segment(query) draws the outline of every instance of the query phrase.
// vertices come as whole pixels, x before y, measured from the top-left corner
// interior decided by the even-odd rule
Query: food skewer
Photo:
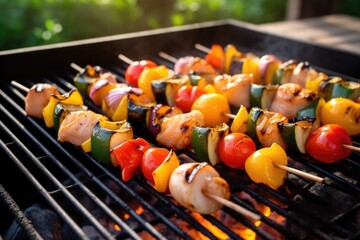
[[[283,166],[282,169],[292,173],[296,174],[305,178],[307,178],[311,180],[320,182],[323,181],[323,178],[315,176],[311,174],[300,171],[299,170],[295,171],[293,170],[297,170],[284,165],[281,166]],[[130,64],[134,62],[129,58],[121,54],[120,53],[119,57],[128,63],[130,63]],[[233,118],[234,116],[235,115],[229,114],[228,115]],[[164,53],[163,55],[165,56],[166,54]],[[172,57],[169,54],[170,58]],[[279,165],[275,166],[278,167],[279,167]],[[172,59],[175,60],[175,58]]]
[[[159,52],[159,56],[160,56],[169,61],[175,64],[178,60],[178,59],[164,52]],[[198,43],[196,45],[195,43],[195,48],[200,50],[206,53],[208,53],[211,49],[208,48]],[[352,145],[346,144],[341,145],[345,148],[355,151],[360,152],[360,147],[357,147]],[[223,112],[222,114],[227,117],[233,120],[235,119],[236,115],[229,113],[227,113]]]
[[[227,207],[245,216],[254,221],[257,221],[261,219],[261,216],[258,215],[224,198],[222,198],[214,194],[207,192],[203,192],[206,196]],[[12,81],[11,84],[15,87],[23,91],[28,93],[30,90],[30,89],[15,81]],[[76,69],[82,69],[82,68],[75,64],[72,64],[70,65]]]
[[[311,177],[309,178],[312,179],[315,181],[322,181],[322,179],[318,177],[314,178],[310,178],[312,177],[308,175],[310,174],[303,174],[302,176],[307,178]],[[299,174],[299,171],[293,171],[293,169],[289,168],[288,167],[288,171],[296,174]],[[283,169],[287,167],[288,166],[284,166]],[[129,62],[132,62],[132,60],[129,60]],[[125,58],[128,59],[130,58]],[[231,114],[230,116],[232,116]]]

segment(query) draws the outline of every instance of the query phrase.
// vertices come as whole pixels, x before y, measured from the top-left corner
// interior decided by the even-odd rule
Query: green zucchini
[[[151,83],[153,94],[154,92],[155,99],[157,103],[165,104],[171,106],[175,106],[175,98],[178,91],[181,87],[188,84],[190,79],[186,76],[178,77],[175,76],[175,78],[157,80],[153,80]]]
[[[100,162],[109,167],[116,166],[116,163],[113,163],[110,157],[110,153],[112,149],[119,145],[126,140],[133,139],[133,133],[132,128],[130,123],[125,120],[117,122],[105,121],[100,121],[96,123],[93,129],[91,140],[91,152],[93,157]]]
[[[332,78],[326,81],[324,81],[320,84],[319,89],[320,94],[324,97],[326,101],[330,100],[330,99],[338,97],[342,97],[350,99],[354,101],[360,97],[360,83],[352,81],[347,81],[341,78],[337,77],[332,77]]]
[[[281,85],[287,83],[289,83],[294,69],[296,68],[297,64],[295,60],[290,60],[281,64],[279,68],[276,70],[271,83],[274,84]]]
[[[269,109],[270,106],[274,99],[275,98],[278,87],[278,85],[260,85],[252,83],[250,89],[250,106],[253,107],[258,107],[262,109]]]
[[[143,124],[145,123],[147,119],[147,115],[150,109],[156,105],[155,103],[146,104],[133,101],[134,100],[129,99],[128,104],[128,119],[131,123],[131,121],[135,121]]]
[[[214,127],[206,127],[194,126],[192,134],[192,142],[193,148],[195,152],[197,161],[202,162],[207,162],[214,166],[220,162],[220,158],[218,154],[217,147],[218,143],[221,138],[229,133],[229,126],[225,122]]]
[[[253,107],[250,111],[247,123],[247,135],[251,137],[251,139],[253,139],[256,144],[256,145],[260,146],[261,144],[257,135],[257,133],[256,129],[257,123],[260,117],[260,116],[264,114],[263,110],[257,107]]]
[[[74,84],[75,86],[83,97],[88,96],[88,94],[89,86],[95,82],[97,78],[99,78],[101,74],[103,71],[101,67],[97,66],[93,67],[88,65],[81,72],[77,73],[75,77],[74,78]]]
[[[54,128],[56,132],[58,131],[61,124],[61,123],[70,112],[79,111],[83,111],[89,109],[84,105],[80,105],[66,104],[59,102],[55,105],[54,114]]]
[[[314,119],[309,119],[305,120],[300,120],[292,123],[280,124],[279,125],[280,132],[283,139],[287,144],[288,148],[291,152],[296,153],[306,154],[305,145],[307,139],[311,132],[313,131],[314,127]]]
[[[320,115],[321,109],[324,105],[325,104],[325,100],[323,98],[319,97],[309,104],[309,105],[302,109],[297,112],[296,119],[300,120],[303,119],[313,119],[314,123],[314,129],[318,128],[321,124],[320,119]]]

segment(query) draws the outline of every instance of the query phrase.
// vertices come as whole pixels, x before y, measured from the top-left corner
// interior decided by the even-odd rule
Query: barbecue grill
[[[276,191],[262,184],[254,184],[242,170],[230,169],[220,164],[216,168],[229,183],[232,194],[231,201],[261,216],[261,221],[254,222],[226,207],[213,215],[201,215],[190,212],[176,203],[170,196],[158,193],[143,177],[139,176],[126,183],[122,182],[119,169],[110,169],[93,159],[91,155],[70,144],[57,142],[55,130],[46,128],[44,121],[25,116],[24,109],[24,92],[13,87],[10,83],[12,79],[30,88],[36,82],[54,83],[64,92],[74,88],[72,80],[76,73],[69,65],[74,62],[81,66],[99,65],[116,74],[120,82],[124,80],[124,74],[127,64],[118,59],[118,54],[123,54],[134,60],[149,59],[172,68],[172,63],[158,56],[159,51],[164,51],[177,58],[188,55],[204,57],[205,53],[193,48],[197,42],[209,47],[215,43],[225,46],[230,43],[243,52],[252,52],[260,56],[271,53],[283,60],[294,59],[309,61],[315,69],[358,82],[360,57],[351,53],[304,42],[296,41],[261,32],[251,25],[232,20],[226,20],[92,39],[53,45],[0,52],[1,82],[1,129],[0,206],[0,238],[15,236],[19,239],[26,238],[37,239],[41,236],[46,239],[204,239],[357,239],[360,235],[360,172],[359,153],[353,152],[349,158],[339,163],[327,165],[312,161],[306,156],[290,154],[289,165],[325,178],[324,183],[316,183],[290,174],[284,186]],[[195,159],[192,151],[177,151],[179,158],[183,161]],[[135,134],[147,138],[144,127],[134,124]],[[87,99],[85,104],[95,111],[102,111]],[[354,144],[359,146],[359,138],[354,138]]]

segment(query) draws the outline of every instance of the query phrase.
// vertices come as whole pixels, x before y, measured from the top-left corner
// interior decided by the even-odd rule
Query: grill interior
[[[193,44],[200,43],[209,47],[214,43],[225,45],[229,43],[234,44],[239,50],[260,55],[271,53],[285,59],[308,60],[316,69],[352,80],[359,76],[359,69],[360,57],[349,53],[301,42],[290,40],[256,31],[252,27],[233,21],[221,21],[111,37],[38,48],[17,50],[0,53],[1,73],[1,146],[2,164],[0,168],[1,200],[0,236],[4,237],[7,231],[13,227],[12,222],[16,220],[23,231],[35,239],[44,231],[35,227],[37,221],[29,222],[23,216],[26,209],[37,202],[56,215],[48,221],[55,230],[68,237],[82,239],[88,238],[121,239],[165,239],[169,238],[188,239],[199,238],[193,232],[200,232],[204,236],[211,239],[221,238],[198,218],[174,202],[171,197],[157,192],[141,177],[137,177],[126,183],[121,181],[120,170],[106,168],[80,149],[69,144],[57,143],[55,130],[46,128],[44,121],[27,117],[24,111],[24,93],[12,86],[9,81],[15,80],[28,87],[38,82],[54,83],[64,92],[74,88],[72,81],[76,73],[70,66],[71,61],[83,66],[88,64],[101,66],[116,74],[120,82],[124,80],[124,74],[127,64],[118,59],[117,55],[121,53],[134,60],[149,59],[172,68],[173,64],[157,56],[159,51],[166,52],[177,58],[185,55],[204,56],[203,52],[196,50]],[[208,222],[227,235],[229,239],[239,239],[239,227],[251,229],[259,239],[357,239],[360,235],[360,196],[359,153],[353,152],[349,158],[339,163],[327,165],[312,161],[305,156],[290,155],[289,165],[326,178],[324,183],[316,183],[290,174],[284,186],[276,191],[262,184],[253,184],[244,171],[230,169],[220,164],[216,169],[229,183],[232,195],[230,200],[262,216],[260,226],[228,208],[224,207],[219,214],[201,216]],[[195,159],[193,153],[189,151],[178,151],[179,160]],[[133,125],[136,135],[149,139],[143,126]],[[102,111],[86,99],[84,104],[96,112]],[[354,145],[359,145],[359,138],[354,138]],[[264,212],[264,208],[271,210],[271,216]]]

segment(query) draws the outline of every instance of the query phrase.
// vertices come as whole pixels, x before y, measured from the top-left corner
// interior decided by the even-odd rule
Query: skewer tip
[[[226,199],[210,193],[205,193],[206,195],[207,196],[229,208],[251,219],[255,221],[259,221],[261,218],[261,216],[242,207]]]
[[[122,54],[119,54],[118,57],[119,59],[130,65],[131,64],[134,62],[133,60]]]
[[[324,178],[318,176],[305,172],[302,171],[294,168],[289,167],[285,165],[277,164],[279,163],[274,163],[275,167],[279,168],[286,171],[302,177],[316,182],[320,182],[320,183],[324,181]]]
[[[71,67],[79,72],[85,71],[83,70],[85,69],[81,67],[75,63],[71,63],[70,65]]]
[[[204,52],[205,53],[209,53],[211,49],[201,44],[197,43],[195,44],[195,48],[199,50]]]
[[[30,90],[30,89],[23,85],[13,80],[12,79],[11,83],[13,86],[25,92],[29,92]]]
[[[169,61],[170,62],[175,63],[179,60],[178,59],[164,52],[160,51],[159,54],[159,56]]]
[[[342,146],[345,148],[358,152],[360,152],[360,147],[352,146],[354,145],[343,144]]]

